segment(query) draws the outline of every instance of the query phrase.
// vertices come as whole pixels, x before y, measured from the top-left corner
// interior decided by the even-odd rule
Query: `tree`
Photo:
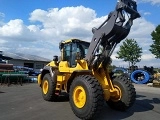
[[[150,49],[148,49],[152,52],[151,53],[155,55],[155,58],[160,59],[160,26],[159,24],[156,28],[151,34],[153,42],[153,43],[154,44],[150,45]]]
[[[141,57],[142,49],[143,48],[139,47],[138,43],[133,39],[126,39],[122,44],[120,47],[120,49],[117,53],[118,56],[115,58],[122,59],[124,60],[122,61],[129,62],[129,66],[132,65],[130,66],[134,66],[136,63],[141,61]]]

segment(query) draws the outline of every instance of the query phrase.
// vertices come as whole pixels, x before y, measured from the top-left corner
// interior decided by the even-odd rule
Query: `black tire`
[[[58,95],[55,94],[56,84],[56,75],[54,71],[53,79],[52,79],[50,74],[48,73],[44,75],[42,83],[42,95],[44,100],[49,101],[56,101],[58,96]],[[45,88],[44,89],[45,86],[46,85],[47,88],[48,87],[48,89],[46,88],[46,90],[44,90]]]
[[[75,115],[80,118],[85,120],[92,119],[94,117],[96,117],[103,107],[104,103],[103,92],[101,87],[98,81],[93,77],[89,75],[83,75],[76,77],[72,83],[70,88],[69,97],[69,101],[72,109]],[[80,108],[76,106],[74,98],[75,92],[77,87],[81,87],[83,88],[85,92],[86,98],[84,106]]]
[[[129,73],[123,73],[122,76],[123,76],[130,80],[131,82],[130,75]]]
[[[134,104],[136,96],[135,88],[134,87],[130,80],[125,76],[118,76],[113,79],[113,84],[114,86],[119,88],[121,92],[121,97],[119,98],[110,98],[107,102],[108,106],[109,106],[113,109],[121,111],[124,111],[129,108]]]

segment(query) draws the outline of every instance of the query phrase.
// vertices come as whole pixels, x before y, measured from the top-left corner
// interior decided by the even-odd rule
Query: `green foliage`
[[[122,44],[120,47],[120,49],[117,53],[118,56],[116,57],[119,59],[123,59],[123,61],[128,62],[129,62],[129,66],[130,64],[130,62],[132,66],[136,64],[136,63],[141,61],[141,58],[142,48],[140,48],[137,42],[133,39],[126,39]]]
[[[109,72],[111,72],[117,67],[114,65],[109,65],[107,68]]]
[[[159,24],[156,28],[151,34],[153,42],[152,46],[151,44],[149,51],[150,49],[151,53],[155,55],[155,58],[159,59],[160,57],[160,26]]]

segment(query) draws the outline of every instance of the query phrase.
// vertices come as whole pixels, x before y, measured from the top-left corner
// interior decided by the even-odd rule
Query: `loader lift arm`
[[[110,57],[112,54],[116,46],[119,42],[125,38],[126,38],[130,31],[130,29],[133,23],[133,20],[140,17],[140,15],[137,11],[137,6],[135,1],[131,0],[119,0],[117,3],[115,10],[109,14],[107,19],[97,28],[93,28],[92,30],[93,34],[94,34],[88,50],[88,52],[85,58],[87,60],[89,68],[97,69],[102,62],[102,66],[105,66],[110,61]],[[98,53],[100,45],[104,49],[100,49],[102,50],[100,54],[97,54],[97,51]],[[128,20],[125,19],[125,14],[129,15],[128,16]],[[104,68],[106,67],[102,67]]]

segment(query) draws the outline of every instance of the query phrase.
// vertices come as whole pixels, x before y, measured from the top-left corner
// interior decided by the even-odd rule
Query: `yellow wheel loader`
[[[61,53],[61,58],[58,60],[58,56],[54,56],[54,59],[48,64],[44,67],[41,73],[38,77],[38,83],[42,89],[42,93],[44,100],[49,101],[54,101],[60,96],[62,91],[69,94],[69,102],[72,109],[75,115],[81,119],[87,120],[92,118],[97,117],[105,102],[112,108],[118,110],[125,110],[133,105],[136,95],[135,89],[131,82],[124,76],[120,76],[114,77],[109,74],[108,67],[111,62],[110,58],[117,44],[122,40],[128,36],[130,29],[133,23],[133,20],[140,17],[140,15],[137,11],[137,6],[135,1],[131,0],[119,0],[114,11],[109,14],[107,19],[97,28],[92,28],[93,36],[91,42],[88,42],[77,39],[73,39],[62,41],[59,46]],[[125,14],[127,14],[129,18],[125,18]]]

